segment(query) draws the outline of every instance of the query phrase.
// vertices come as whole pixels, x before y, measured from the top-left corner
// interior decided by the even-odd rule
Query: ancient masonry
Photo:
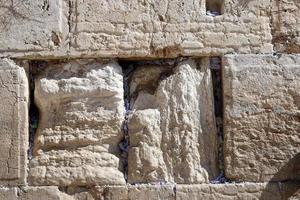
[[[222,200],[300,200],[300,0],[0,0],[0,200],[199,200],[203,199]]]

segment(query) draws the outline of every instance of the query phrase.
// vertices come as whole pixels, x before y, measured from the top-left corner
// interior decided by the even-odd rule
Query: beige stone
[[[276,51],[280,52],[293,53],[300,53],[300,11],[299,13],[300,7],[300,2],[296,0],[288,0],[284,1],[273,1],[272,8],[271,16],[272,22],[272,27],[273,41]]]
[[[206,182],[214,177],[218,170],[217,164],[216,139],[216,131],[214,115],[211,75],[208,66],[207,58],[199,62],[191,59],[179,63],[176,67],[168,66],[139,66],[133,73],[130,84],[131,102],[131,106],[132,112],[129,118],[129,138],[130,144],[128,162],[128,175],[130,183],[171,182],[182,183],[201,183]]]
[[[29,187],[9,188],[0,188],[0,199],[3,200],[75,200],[73,197],[62,192],[56,187],[52,186],[48,186],[50,187]]]
[[[175,193],[174,188],[175,190],[175,185],[142,185],[140,186],[130,186],[128,189],[128,199],[131,200],[142,200],[140,199],[147,200],[175,200]]]
[[[258,55],[229,55],[224,57],[224,70],[223,75],[224,99],[225,157],[226,177],[234,180],[257,181],[296,180],[300,180],[300,172],[299,168],[300,164],[300,97],[300,57],[289,55],[270,56]]]
[[[185,199],[194,200],[204,199],[217,200],[221,199],[224,200],[234,200],[238,199],[245,200],[243,199],[260,200],[280,200],[297,198],[297,189],[295,188],[300,188],[300,183],[242,183],[238,184],[212,184],[190,185],[176,185],[176,199],[179,200],[187,200]]]
[[[15,188],[0,188],[0,199],[3,200],[16,200],[17,198],[17,189]]]
[[[231,0],[224,3],[224,15],[214,17],[206,15],[205,0],[195,1],[174,0],[150,1],[124,0],[117,3],[106,0],[97,1],[93,0],[72,0],[71,25],[71,54],[73,55],[84,52],[90,55],[128,57],[175,57],[179,55],[192,56],[202,54],[233,52],[248,53],[272,53],[270,20],[266,15],[270,2],[263,0],[258,1],[245,5],[236,0]],[[246,38],[256,37],[259,42],[254,42]],[[214,33],[220,33],[218,36]]]
[[[1,130],[0,145],[0,185],[25,185],[26,179],[28,137],[28,106],[29,98],[28,89],[29,91],[27,77],[24,69],[16,65],[12,60],[6,59],[0,59],[0,110],[0,124]]]
[[[67,6],[67,2],[63,0],[47,0],[43,1],[25,0],[0,0],[0,52],[4,51],[7,53],[11,52],[15,53],[28,51],[37,54],[42,51],[57,51],[67,47],[66,37],[68,30],[67,16],[68,11]]]
[[[55,0],[51,1],[47,0],[36,3],[32,0],[1,0],[0,4],[4,5],[0,10],[0,21],[5,27],[0,35],[0,55],[7,56],[32,58],[77,57],[84,55],[91,57],[164,57],[191,56],[231,53],[273,53],[271,29],[271,6],[270,0],[247,1],[243,0],[213,0],[208,2],[218,1],[222,11],[222,15],[216,17],[207,15],[206,6],[209,11],[211,5],[205,5],[205,0],[194,1],[178,0],[152,0],[148,1],[128,0],[113,2],[106,0]],[[255,38],[254,41],[247,38]]]
[[[128,200],[128,190],[127,186],[105,186],[99,187],[101,186],[96,186],[93,190],[94,195],[95,193],[95,198],[98,200]]]
[[[59,187],[52,186],[48,186],[50,187],[27,187],[19,189],[18,194],[17,200],[75,200],[73,197],[60,191],[58,188]]]
[[[50,63],[46,69],[43,69],[36,79],[35,84],[35,101],[40,110],[40,119],[34,146],[34,158],[30,163],[30,183],[34,185],[57,185],[61,186],[74,185],[81,185],[124,184],[125,182],[122,163],[120,159],[120,151],[118,145],[121,141],[123,137],[121,126],[124,119],[123,83],[122,70],[120,66],[115,62],[108,62],[92,60],[75,60],[67,63],[55,64]]]

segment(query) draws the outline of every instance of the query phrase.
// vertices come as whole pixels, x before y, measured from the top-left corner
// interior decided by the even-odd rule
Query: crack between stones
[[[220,174],[213,180],[209,183],[216,184],[223,184],[228,182],[229,180],[225,178],[224,167],[224,140],[223,119],[223,98],[222,77],[222,62],[221,57],[210,57],[210,65],[212,80],[213,90],[215,119],[216,123],[217,133],[217,137],[218,159],[218,163]]]
[[[124,120],[122,124],[122,131],[124,135],[124,137],[119,146],[121,153],[121,158],[123,162],[124,177],[126,181],[127,184],[128,182],[128,159],[129,141],[128,122],[128,118],[131,110],[130,109],[130,89],[129,82],[130,76],[134,70],[134,66],[132,64],[125,62],[119,64],[122,66],[123,76],[123,85],[124,97],[123,95],[124,101],[124,110],[125,114],[124,116]]]
[[[39,118],[39,111],[34,101],[34,97],[35,83],[34,84],[35,75],[34,68],[38,66],[40,62],[36,62],[34,61],[30,63],[29,68],[29,78],[30,96],[29,119],[29,141],[28,154],[28,158],[30,161],[33,157],[34,141],[34,140],[36,132],[38,126]]]

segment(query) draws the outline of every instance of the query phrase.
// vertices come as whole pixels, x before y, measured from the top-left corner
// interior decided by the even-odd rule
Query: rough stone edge
[[[25,71],[25,69],[20,66],[19,66],[13,61],[9,59],[1,59],[5,62],[10,65],[12,66],[8,68],[0,69],[1,70],[10,70],[12,69],[18,71],[19,76],[18,77],[18,78],[20,82],[18,89],[18,99],[19,97],[18,106],[18,116],[22,116],[22,118],[18,120],[18,128],[17,128],[20,140],[20,150],[19,155],[20,163],[20,167],[19,171],[20,175],[18,179],[10,180],[0,180],[0,187],[3,186],[7,186],[26,185],[27,183],[27,170],[28,158],[27,151],[29,143],[28,139],[29,137],[29,83],[27,75]]]

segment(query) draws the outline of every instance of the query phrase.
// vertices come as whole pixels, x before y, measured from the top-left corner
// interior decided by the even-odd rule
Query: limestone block
[[[224,109],[225,159],[226,177],[233,180],[256,181],[296,180],[300,180],[300,102],[300,57],[296,55],[265,56],[261,55],[227,55],[224,59],[223,84],[224,94]]]
[[[63,200],[75,200],[73,197],[60,191],[58,188],[59,187],[52,186],[48,186],[50,187],[27,187],[20,189],[18,189],[18,197],[15,199],[20,200]]]
[[[140,199],[147,200],[175,200],[175,190],[174,192],[175,185],[161,185],[157,184],[159,185],[148,185],[134,186],[130,186],[128,189],[128,199],[131,200],[142,200]]]
[[[257,200],[270,200],[268,199],[277,200],[282,200],[287,199],[292,200],[295,196],[297,199],[297,191],[300,187],[300,183],[242,183],[238,184],[212,184],[190,185],[176,185],[176,199],[179,200],[187,200],[185,199],[194,200],[204,199],[217,200],[221,199],[224,200],[246,199]]]
[[[125,183],[122,163],[119,158],[120,152],[118,145],[124,137],[121,129],[124,118],[123,83],[122,68],[115,62],[108,62],[92,60],[75,60],[68,63],[63,63],[59,64],[51,63],[37,76],[35,83],[35,101],[40,111],[40,119],[34,146],[34,158],[30,164],[30,182],[34,185],[57,185],[61,186],[72,185],[84,186],[89,185],[116,184],[116,185]]]
[[[272,25],[273,42],[275,46],[276,51],[290,53],[300,53],[300,11],[299,13],[300,7],[300,2],[296,0],[288,0],[284,1],[274,1],[272,5],[272,11],[271,13]]]
[[[93,189],[93,193],[94,193],[97,200],[128,200],[128,190],[127,186],[97,186]]]
[[[272,38],[269,17],[261,13],[265,12],[268,5],[265,0],[256,1],[244,7],[238,0],[230,0],[224,4],[226,12],[221,16],[214,17],[206,15],[205,0],[196,1],[176,0],[163,0],[159,1],[153,0],[149,1],[125,0],[114,2],[107,0],[71,0],[71,15],[70,19],[71,29],[71,42],[70,49],[71,55],[81,55],[84,53],[89,55],[106,57],[110,56],[119,57],[177,57],[178,55],[193,56],[199,56],[199,54],[223,53],[228,52],[251,53],[269,53],[273,52],[273,47],[271,43]],[[242,15],[237,15],[233,11],[241,10]],[[258,41],[247,40],[248,38],[257,38]],[[215,41],[215,33],[221,33]]]
[[[65,40],[68,31],[67,14],[68,13],[67,4],[64,0],[47,0],[43,1],[27,0],[0,0],[0,52],[16,52],[14,53],[30,51],[37,53],[37,52],[47,50],[47,51],[58,50],[65,47],[67,44]]]
[[[3,200],[16,200],[17,198],[17,189],[15,188],[0,188],[0,199]]]
[[[27,157],[28,139],[28,107],[29,97],[28,90],[29,92],[27,76],[24,69],[16,65],[12,60],[6,59],[0,59],[0,125],[1,129],[0,138],[0,185],[21,185],[25,184],[26,180]]]
[[[53,200],[75,200],[74,197],[73,197],[62,192],[56,187],[52,186],[48,186],[50,187],[29,187],[9,188],[0,188],[0,199],[3,200]]]
[[[130,144],[128,162],[128,179],[130,183],[170,182],[183,183],[203,183],[214,177],[218,170],[217,163],[216,131],[214,115],[211,74],[208,65],[207,59],[196,61],[189,59],[178,64],[174,63],[175,67],[173,65],[150,65],[138,66],[131,76],[130,86],[131,106],[132,112],[129,118],[129,140]]]

